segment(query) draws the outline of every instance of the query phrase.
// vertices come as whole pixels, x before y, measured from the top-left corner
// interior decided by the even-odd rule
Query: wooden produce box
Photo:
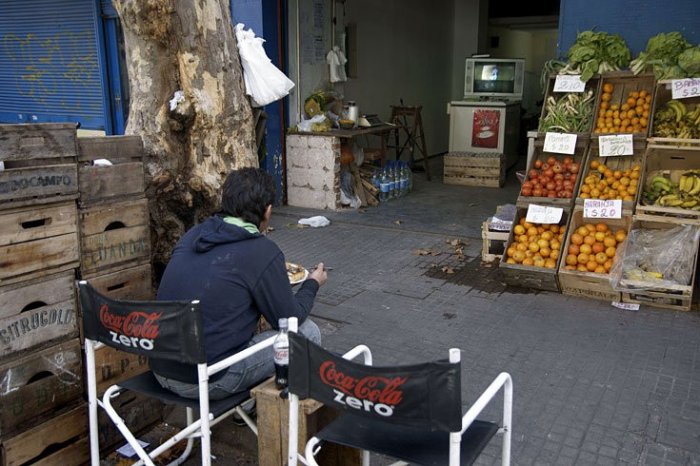
[[[559,161],[563,161],[565,157],[571,157],[573,161],[579,165],[579,171],[576,178],[573,183],[572,198],[553,198],[542,196],[524,196],[522,189],[517,199],[516,205],[519,207],[526,207],[530,204],[546,205],[560,207],[567,209],[571,209],[574,203],[574,197],[578,191],[581,175],[581,170],[584,164],[589,144],[589,138],[585,137],[578,137],[576,142],[575,153],[571,155],[548,153],[543,152],[544,141],[544,137],[538,138],[534,141],[534,152],[526,171],[526,178],[524,183],[529,181],[529,174],[531,170],[535,169],[538,160],[544,162],[552,155]]]
[[[646,149],[643,185],[640,189],[641,193],[654,177],[658,175],[664,176],[674,183],[678,183],[682,174],[690,170],[700,170],[700,159],[697,152],[685,149],[665,146],[650,145]],[[640,194],[636,210],[637,214],[656,216],[661,220],[671,218],[683,219],[684,223],[695,223],[700,224],[700,210],[695,210],[678,207],[655,205],[644,205],[644,197]],[[700,202],[700,193],[696,197]]]
[[[35,419],[69,404],[82,396],[83,391],[82,368],[82,357],[79,339],[74,339],[0,364],[0,378],[3,382],[3,389],[0,393],[0,438],[7,438],[11,434],[35,425]]]
[[[594,136],[607,133],[600,133],[596,130],[597,122],[601,117],[606,118],[602,115],[601,104],[606,84],[612,85],[613,89],[608,105],[616,105],[619,109],[626,104],[631,92],[636,92],[645,91],[650,97],[646,111],[647,124],[646,128],[640,125],[640,131],[623,131],[622,129],[609,131],[610,134],[629,133],[639,137],[645,138],[648,136],[651,125],[653,105],[653,99],[655,79],[652,73],[636,75],[629,71],[612,72],[605,73],[600,80],[592,132]],[[609,108],[604,111],[610,110]]]
[[[0,296],[4,297],[0,310],[0,361],[18,352],[53,343],[57,341],[78,337],[78,322],[73,271],[67,271],[53,275],[11,285],[0,287]]]
[[[700,138],[681,138],[659,134],[658,127],[655,127],[656,123],[652,116],[650,125],[650,143],[656,145],[661,145],[675,147],[685,147],[696,150],[700,150]],[[655,116],[658,111],[664,109],[667,103],[672,100],[672,81],[669,80],[657,81],[655,89],[655,95],[652,115]],[[700,104],[700,96],[694,96],[694,97],[678,99],[686,109],[687,113],[692,113]],[[694,126],[700,129],[700,122]]]
[[[499,268],[505,281],[508,285],[542,290],[559,292],[560,291],[557,273],[562,257],[561,252],[557,257],[555,266],[551,268],[539,267],[520,264],[511,264],[507,262],[508,257],[507,252],[510,245],[514,243],[515,237],[514,229],[520,223],[520,219],[526,217],[527,213],[527,208],[518,208],[514,220],[506,245],[506,249],[500,262]],[[568,225],[570,214],[565,209],[558,224],[560,228]]]
[[[107,346],[103,346],[95,350],[95,367],[96,373],[97,393],[101,396],[107,388],[122,381],[145,372],[149,369],[148,360],[146,356],[137,355],[118,350]]]
[[[627,235],[632,221],[631,214],[618,219],[603,219],[583,218],[584,210],[577,207],[572,214],[565,241],[562,245],[563,255],[559,267],[558,276],[562,294],[584,297],[608,301],[621,301],[621,293],[613,289],[607,273],[584,272],[576,270],[569,270],[565,269],[567,252],[571,242],[571,237],[579,227],[588,223],[592,224],[603,223],[612,231],[623,230]]]
[[[509,237],[509,232],[503,231],[493,231],[489,229],[490,225],[490,219],[482,223],[482,239],[483,243],[482,248],[482,261],[487,262],[493,262],[498,259],[500,259],[505,251],[505,246]]]
[[[130,391],[126,391],[112,400],[112,405],[130,430],[137,436],[163,420],[168,411],[165,410],[165,406],[160,400]],[[99,444],[101,453],[126,443],[126,441],[104,410],[100,409],[98,413]]]
[[[545,89],[545,97],[541,112],[541,116],[539,120],[538,133],[538,137],[543,138],[546,131],[555,132],[575,133],[582,137],[588,137],[592,131],[594,119],[596,101],[599,88],[600,75],[596,75],[586,82],[584,92],[580,93],[554,92],[554,87],[557,75],[553,74],[548,77],[547,85]],[[591,113],[585,128],[581,128],[581,131],[573,131],[573,129],[567,128],[565,130],[557,128],[546,129],[545,125],[545,117],[549,114],[548,107],[551,98],[558,102],[564,99],[568,99],[569,94],[571,94],[583,97],[589,92],[592,93],[592,100],[590,104]]]
[[[29,429],[13,437],[2,440],[2,466],[19,466],[28,464],[45,466],[54,465],[71,465],[86,464],[90,458],[88,431],[87,409],[85,402],[67,411]]]
[[[444,184],[469,186],[500,187],[505,183],[506,164],[504,155],[499,153],[450,152],[444,156],[444,173],[443,180]]]
[[[118,267],[91,274],[82,274],[82,278],[88,281],[98,292],[114,299],[133,300],[150,300],[155,299],[155,291],[152,282],[152,269],[150,263],[144,263],[133,267],[125,268]]]
[[[79,247],[77,231],[77,209],[74,201],[60,203],[18,208],[0,212],[0,255],[3,265],[0,269],[0,285],[19,282],[71,269],[77,268],[79,259]]]
[[[78,193],[76,131],[76,124],[50,124],[30,124],[0,125],[0,159],[6,168],[0,172],[0,203],[3,208],[8,208],[64,201],[75,199]]]
[[[585,200],[581,196],[581,190],[584,186],[586,178],[592,173],[597,171],[591,168],[592,161],[604,164],[607,168],[614,172],[619,171],[631,170],[635,166],[639,167],[640,176],[637,188],[632,196],[634,200],[622,200],[622,209],[632,215],[638,202],[642,188],[643,182],[641,175],[644,164],[644,156],[646,148],[646,140],[637,137],[633,141],[633,154],[624,156],[612,156],[600,157],[598,138],[592,138],[588,151],[588,155],[582,169],[582,174],[575,201],[576,206],[583,206]],[[603,174],[598,172],[601,179],[604,179]]]
[[[80,268],[83,275],[93,275],[98,271],[102,271],[119,266],[125,268],[149,261],[151,252],[148,202],[146,198],[136,199],[98,205],[80,210],[79,215],[81,254]]]
[[[79,166],[78,173],[80,205],[84,207],[101,202],[118,200],[130,196],[143,196],[145,192],[144,169],[143,160],[144,154],[143,143],[140,136],[110,136],[106,137],[82,138],[78,139],[78,156]],[[113,166],[101,166],[92,164],[96,159],[107,159]]]
[[[258,429],[258,461],[260,466],[278,466],[286,463],[288,450],[289,400],[280,398],[280,391],[275,387],[274,379],[271,378],[251,390],[251,395],[256,401]],[[306,443],[310,438],[337,417],[337,412],[317,401],[310,399],[300,401],[298,441],[299,452],[303,454]],[[361,452],[351,448],[329,443],[321,451],[317,457],[318,463],[328,466],[359,466],[361,462]]]
[[[664,286],[649,282],[638,282],[622,279],[619,285],[629,289],[638,287],[640,291],[622,291],[622,302],[650,305],[654,307],[682,311],[688,311],[692,308],[693,294],[693,285],[696,279],[698,248],[697,242],[690,253],[693,258],[692,275],[688,285],[680,285]],[[631,229],[641,228],[654,230],[661,229],[669,229],[688,223],[685,219],[663,218],[645,215],[634,215]]]

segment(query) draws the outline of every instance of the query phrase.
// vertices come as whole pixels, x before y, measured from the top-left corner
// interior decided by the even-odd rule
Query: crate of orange
[[[544,138],[539,138],[534,141],[534,152],[526,172],[526,177],[521,186],[521,190],[517,200],[516,205],[524,208],[531,204],[546,205],[561,207],[570,210],[574,203],[574,198],[577,192],[582,165],[584,163],[589,143],[589,137],[578,137],[573,155],[569,155],[544,152]]]
[[[582,174],[575,203],[578,206],[583,206],[585,199],[592,199],[611,200],[618,199],[622,200],[622,208],[625,213],[632,214],[637,203],[642,187],[642,172],[646,143],[642,138],[635,138],[633,142],[633,154],[624,156],[611,156],[601,157],[597,140],[593,140],[589,148],[587,159],[581,168]]]
[[[653,74],[646,74],[634,75],[630,72],[615,72],[602,75],[596,108],[592,134],[596,136],[603,134],[633,134],[643,137],[647,137],[651,124],[655,79]]]
[[[559,284],[557,278],[557,270],[561,256],[560,252],[566,233],[566,227],[568,220],[568,212],[564,210],[561,220],[556,224],[537,224],[526,222],[527,208],[518,208],[503,256],[500,262],[499,267],[506,283],[513,286],[532,288],[550,291],[559,291]]]
[[[632,221],[632,216],[628,215],[618,219],[596,219],[584,218],[584,210],[577,207],[573,212],[565,241],[562,246],[563,256],[559,269],[559,283],[563,294],[586,297],[609,301],[621,301],[621,293],[614,290],[609,282],[609,273],[615,259],[618,248],[625,240]]]

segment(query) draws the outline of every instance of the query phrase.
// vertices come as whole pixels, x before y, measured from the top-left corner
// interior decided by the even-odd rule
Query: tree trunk
[[[123,27],[130,89],[130,106],[126,133],[140,135],[143,139],[147,156],[146,170],[149,181],[147,192],[150,203],[154,260],[156,265],[167,263],[174,244],[189,227],[218,209],[223,181],[232,169],[247,166],[257,166],[251,105],[245,91],[240,61],[227,0],[113,0]],[[178,90],[185,98],[173,107],[171,101]]]

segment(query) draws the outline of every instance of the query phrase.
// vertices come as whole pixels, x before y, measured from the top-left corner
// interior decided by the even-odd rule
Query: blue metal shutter
[[[105,125],[103,86],[98,54],[97,23],[97,3],[93,0],[3,0],[0,4],[0,122],[10,123],[55,122],[77,121],[84,128],[103,129]]]

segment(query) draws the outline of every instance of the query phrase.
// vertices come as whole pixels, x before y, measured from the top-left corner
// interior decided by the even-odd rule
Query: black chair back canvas
[[[202,327],[198,304],[190,301],[153,301],[115,300],[98,293],[88,282],[79,282],[79,296],[83,317],[83,327],[86,338],[101,342],[111,347],[131,353],[155,358],[180,361],[189,364],[197,364],[207,362],[202,339]]]
[[[450,363],[445,360],[421,364],[391,367],[375,367],[353,362],[332,353],[296,334],[291,333],[290,341],[289,391],[303,399],[312,398],[332,407],[343,410],[348,413],[386,422],[452,432],[461,430],[461,389],[460,364]]]

